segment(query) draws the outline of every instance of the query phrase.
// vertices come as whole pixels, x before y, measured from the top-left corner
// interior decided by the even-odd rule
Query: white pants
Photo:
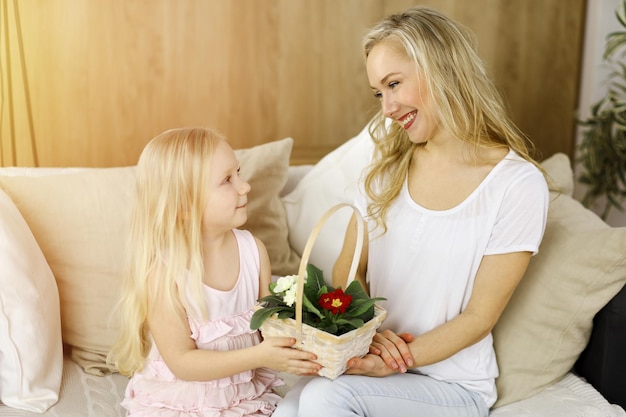
[[[322,377],[313,377],[301,378],[279,403],[272,417],[352,417],[356,416],[367,417],[487,417],[489,411],[482,397],[478,394],[467,390],[457,384],[441,381],[419,374],[405,373],[379,378],[354,375],[342,375],[333,381]]]

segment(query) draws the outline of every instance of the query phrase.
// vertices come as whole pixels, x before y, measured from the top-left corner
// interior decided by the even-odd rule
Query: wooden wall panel
[[[377,104],[369,91],[360,49],[361,38],[366,28],[387,14],[409,7],[415,1],[393,0],[168,0],[45,0],[0,0],[0,93],[0,161],[1,165],[42,166],[114,166],[134,164],[145,143],[157,133],[172,127],[198,125],[214,127],[224,132],[236,149],[290,136],[295,139],[293,163],[313,162],[360,131]],[[585,0],[432,0],[419,2],[438,8],[471,27],[477,35],[479,50],[511,108],[515,120],[539,146],[545,156],[557,151],[572,152],[584,5]],[[37,161],[33,156],[32,139],[36,140]]]
[[[469,1],[447,0],[420,0],[419,4],[434,7],[451,16],[471,29],[475,34],[478,51],[510,110],[513,120],[537,146],[538,158],[545,158],[556,152],[563,152],[573,157],[582,53],[586,0],[491,0]],[[388,0],[385,13],[400,11],[416,2],[405,0]]]

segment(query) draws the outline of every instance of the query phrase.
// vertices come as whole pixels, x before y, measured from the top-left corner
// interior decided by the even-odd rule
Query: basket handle
[[[316,239],[320,232],[322,227],[329,217],[341,208],[348,207],[352,209],[357,219],[357,228],[356,245],[346,285],[352,281],[356,275],[363,245],[364,231],[364,221],[359,211],[352,205],[345,203],[340,203],[330,208],[319,220],[310,235],[304,248],[301,258],[297,279],[296,308],[296,321],[297,339],[296,346],[300,344],[300,339],[302,332],[302,301],[305,275],[309,259]]]

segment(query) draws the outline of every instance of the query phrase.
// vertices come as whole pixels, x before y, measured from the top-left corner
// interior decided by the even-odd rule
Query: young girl
[[[373,296],[386,298],[387,316],[366,357],[350,359],[347,373],[332,381],[324,378],[304,379],[282,401],[273,417],[356,416],[486,417],[497,396],[495,382],[498,372],[491,332],[541,242],[546,222],[549,195],[546,181],[537,163],[530,158],[525,140],[507,116],[499,96],[488,77],[465,28],[433,9],[417,7],[386,18],[368,32],[363,43],[370,89],[380,101],[380,110],[370,132],[375,144],[375,157],[363,180],[355,203],[369,225],[357,277]],[[346,234],[345,245],[334,267],[335,285],[342,285],[351,261],[355,239],[354,221]]]
[[[136,196],[131,220],[130,253],[120,309],[122,328],[119,340],[110,355],[121,373],[131,376],[123,403],[130,416],[271,416],[279,397],[271,389],[283,383],[267,368],[299,374],[317,373],[319,368],[314,355],[290,348],[296,341],[290,338],[274,338],[261,341],[258,332],[250,330],[249,323],[256,300],[266,294],[271,276],[269,259],[264,245],[247,231],[236,229],[246,222],[247,196],[251,186],[239,176],[239,165],[234,151],[218,133],[206,129],[176,129],[162,133],[147,144],[137,164]]]

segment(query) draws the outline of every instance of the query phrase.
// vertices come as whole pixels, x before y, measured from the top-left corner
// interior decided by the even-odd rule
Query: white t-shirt
[[[545,228],[549,198],[548,188],[543,175],[535,166],[510,151],[506,157],[496,165],[474,192],[455,208],[439,211],[429,210],[417,204],[409,194],[406,180],[400,194],[387,210],[387,232],[381,235],[379,230],[373,230],[374,222],[369,223],[369,250],[367,278],[372,296],[387,298],[382,304],[387,310],[387,316],[381,328],[420,335],[454,318],[464,310],[470,298],[476,274],[483,256],[522,251],[537,252]],[[490,407],[496,400],[495,380],[498,371],[491,334],[477,343],[440,362],[411,370],[443,380],[457,383],[481,395]],[[361,184],[356,201],[357,207],[365,217],[367,201]]]

